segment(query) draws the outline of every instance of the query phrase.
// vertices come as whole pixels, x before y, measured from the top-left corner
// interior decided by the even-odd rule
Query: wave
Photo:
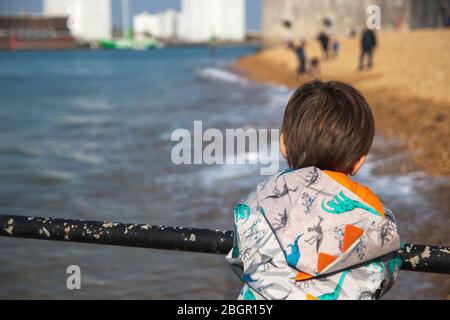
[[[268,101],[266,105],[270,107],[277,108],[285,108],[286,105],[290,98],[293,93],[293,90],[284,86],[272,85],[267,89],[266,93]]]
[[[100,111],[104,110],[108,110],[112,108],[112,104],[108,101],[105,99],[95,99],[91,98],[87,99],[81,98],[79,98],[74,101],[75,105],[82,109],[87,110]]]
[[[45,152],[43,148],[31,146],[8,146],[4,147],[0,147],[0,154],[10,155],[29,156],[40,156],[45,154]]]
[[[256,183],[252,181],[258,177],[258,171],[259,167],[256,165],[225,165],[219,165],[204,167],[192,174],[192,178],[194,178],[196,185],[206,189],[217,188],[218,184],[230,185],[230,183],[234,184],[234,187],[246,187],[251,188]]]
[[[61,116],[56,119],[55,120],[56,123],[63,125],[87,126],[90,125],[97,125],[101,124],[105,122],[105,118],[103,117],[89,115],[91,116],[82,116],[68,115],[64,115],[66,116]]]
[[[29,178],[32,183],[36,185],[43,186],[48,186],[60,184],[65,182],[74,178],[74,175],[71,173],[66,171],[54,170],[48,169],[50,170],[45,170],[41,172],[33,174],[31,174]]]
[[[81,125],[88,124],[93,122],[91,118],[87,117],[79,116],[61,116],[56,119],[56,122],[60,124]]]
[[[211,67],[207,67],[199,70],[196,73],[197,77],[201,79],[217,81],[228,82],[233,83],[248,84],[249,82],[245,79],[234,73],[223,69]]]
[[[77,162],[82,163],[94,165],[100,165],[106,162],[105,158],[97,153],[99,144],[95,142],[89,142],[77,146],[73,146],[68,144],[57,144],[52,147],[53,153],[61,157],[65,158],[70,159]]]

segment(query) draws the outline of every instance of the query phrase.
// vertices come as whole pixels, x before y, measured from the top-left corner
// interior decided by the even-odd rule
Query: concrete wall
[[[446,12],[448,16],[450,13],[450,0],[412,0],[411,19],[410,24],[411,28],[436,27],[440,27],[443,23],[443,19],[441,9],[442,7]]]
[[[358,32],[365,26],[368,16],[367,7],[372,4],[380,5],[382,30],[403,29],[413,27],[431,27],[440,25],[439,19],[441,20],[439,12],[440,5],[450,8],[450,0],[263,0],[262,33],[263,40],[266,45],[278,44],[288,38],[311,38],[316,36],[323,28],[322,22],[325,17],[333,21],[333,26],[329,31],[334,34],[341,35],[348,35],[353,30]],[[282,25],[285,20],[291,21],[292,27],[290,31]]]

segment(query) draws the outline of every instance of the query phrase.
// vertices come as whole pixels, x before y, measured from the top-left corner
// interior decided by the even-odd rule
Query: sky
[[[21,12],[34,13],[41,13],[42,9],[42,0],[0,0],[0,15],[10,15],[17,14]],[[180,0],[129,0],[131,15],[144,11],[152,12],[156,12],[171,8],[178,10],[180,9]],[[246,0],[247,24],[247,29],[260,29],[261,11],[261,4],[262,0]],[[111,0],[113,8],[113,22],[116,27],[121,25],[121,0]]]

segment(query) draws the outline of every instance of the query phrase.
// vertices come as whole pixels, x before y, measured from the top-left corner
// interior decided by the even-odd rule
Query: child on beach
[[[353,181],[348,177],[356,175],[363,165],[374,138],[374,121],[372,113],[364,97],[350,85],[338,82],[323,83],[319,81],[313,81],[298,88],[289,101],[285,111],[280,140],[281,151],[291,168],[273,176],[256,187],[256,191],[234,207],[235,225],[234,245],[226,259],[244,284],[238,299],[249,300],[273,299],[310,300],[377,299],[388,291],[397,277],[401,262],[396,253],[401,246],[395,220],[391,211],[370,189]]]
[[[340,46],[339,42],[337,38],[334,38],[332,42],[332,54],[334,58],[338,57],[339,55]]]

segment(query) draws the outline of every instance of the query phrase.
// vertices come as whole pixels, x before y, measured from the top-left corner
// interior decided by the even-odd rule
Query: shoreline
[[[380,46],[375,54],[374,69],[361,72],[357,70],[358,51],[358,39],[340,39],[341,49],[339,58],[321,60],[321,75],[317,78],[323,81],[338,80],[352,84],[364,94],[373,110],[376,123],[377,134],[401,142],[407,151],[412,164],[399,164],[399,173],[421,170],[435,176],[450,176],[450,161],[449,157],[450,143],[450,99],[448,95],[450,79],[450,61],[447,54],[450,50],[450,44],[447,40],[450,36],[450,30],[419,30],[412,32],[382,33],[378,34]],[[312,75],[301,76],[298,84],[296,77],[296,59],[294,53],[287,49],[277,47],[263,50],[255,54],[243,57],[237,60],[234,66],[238,72],[253,81],[260,83],[272,83],[294,88],[299,84],[315,79]],[[314,40],[307,44],[308,57],[320,56],[318,47]]]

